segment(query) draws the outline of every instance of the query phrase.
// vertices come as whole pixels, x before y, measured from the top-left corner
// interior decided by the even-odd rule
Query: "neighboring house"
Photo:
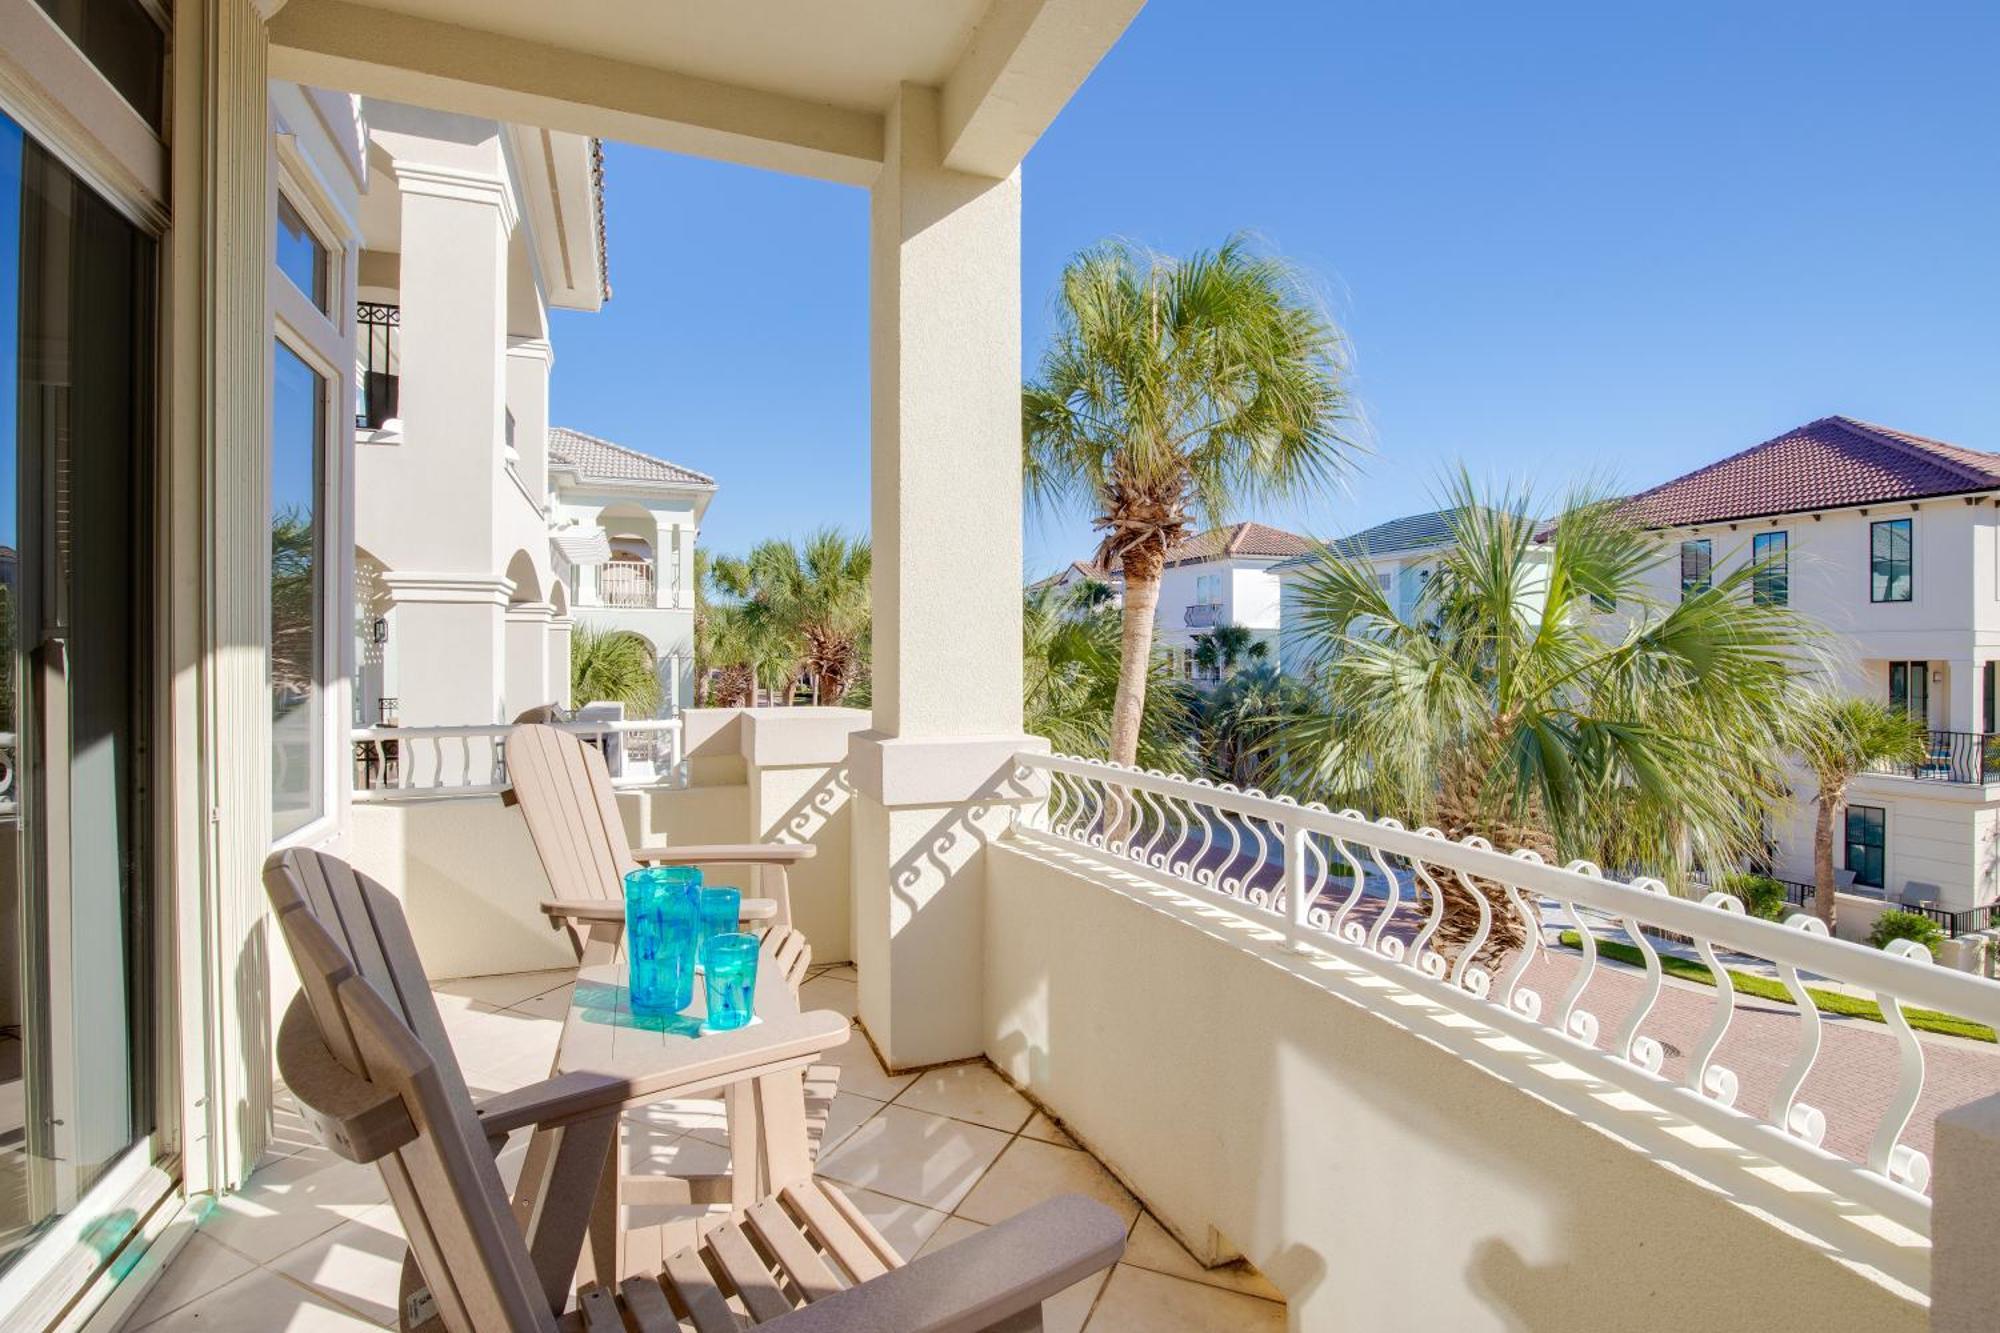
[[[1794,607],[1829,629],[1832,666],[1841,687],[1911,711],[1930,728],[1928,759],[1904,772],[1865,775],[1851,787],[1835,855],[1858,886],[1897,898],[1965,909],[2000,897],[2000,746],[1994,748],[2000,626],[2000,456],[1838,416],[1815,421],[1633,497],[1628,510],[1678,545],[1657,575],[1660,595],[1672,598],[1754,558],[1769,562],[1753,593]],[[1800,806],[1788,825],[1773,831],[1775,873],[1799,881],[1812,879],[1810,784],[1800,778]]]
[[[1038,592],[1054,589],[1071,589],[1093,583],[1102,584],[1110,590],[1110,602],[1115,606],[1122,606],[1123,592],[1123,576],[1121,571],[1107,568],[1094,562],[1073,561],[1061,570],[1029,585],[1029,591]]]
[[[1304,537],[1260,523],[1244,522],[1192,535],[1168,551],[1156,612],[1157,643],[1167,652],[1174,671],[1184,679],[1204,678],[1193,657],[1198,639],[1216,625],[1233,624],[1246,628],[1275,655],[1280,623],[1279,582],[1273,567],[1310,549],[1311,543]]]
[[[357,208],[361,236],[356,260],[354,576],[357,666],[352,711],[358,724],[467,725],[508,721],[537,705],[567,702],[571,595],[549,541],[549,309],[597,310],[607,297],[599,145],[589,137],[497,123],[364,98],[351,101],[369,166]]]
[[[646,640],[661,674],[663,715],[670,715],[692,698],[695,545],[699,526],[717,487],[712,477],[566,427],[548,431],[548,472],[551,491],[550,514],[557,580],[570,590],[571,617],[580,625],[631,632]]]

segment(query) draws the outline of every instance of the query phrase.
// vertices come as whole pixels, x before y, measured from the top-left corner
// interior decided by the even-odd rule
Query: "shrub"
[[[1935,920],[1922,914],[1903,910],[1889,910],[1878,917],[1870,933],[1869,943],[1878,948],[1884,948],[1893,941],[1900,939],[1914,940],[1924,945],[1934,957],[1938,954],[1944,937],[1941,927]]]
[[[1719,888],[1741,902],[1747,915],[1773,921],[1785,919],[1790,907],[1784,885],[1767,875],[1738,872],[1726,875],[1721,880]]]

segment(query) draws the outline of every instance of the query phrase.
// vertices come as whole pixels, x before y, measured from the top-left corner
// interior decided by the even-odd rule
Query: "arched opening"
[[[603,605],[623,607],[651,607],[657,605],[657,524],[652,514],[637,505],[619,504],[605,507],[597,516],[598,526],[605,532],[611,551],[609,559],[597,570],[600,598]]]
[[[542,601],[542,592],[540,576],[529,553],[524,550],[517,550],[511,558],[504,574],[514,585],[509,597],[510,604],[534,603]]]
[[[396,724],[393,673],[392,613],[394,600],[385,579],[390,569],[366,548],[355,547],[354,599],[355,671],[352,699],[352,721],[356,728]]]

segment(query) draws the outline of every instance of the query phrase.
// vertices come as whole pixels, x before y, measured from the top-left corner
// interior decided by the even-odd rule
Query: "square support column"
[[[1005,827],[1022,792],[1011,756],[1029,741],[1021,735],[1020,175],[999,179],[946,170],[941,161],[937,92],[906,84],[888,114],[885,163],[872,195],[872,280],[874,727],[852,738],[854,944],[861,975],[860,1016],[891,1066],[905,1068],[977,1056],[983,1047],[984,843]]]
[[[567,680],[562,681],[563,700],[557,700],[549,674],[548,633],[554,610],[550,604],[537,602],[509,604],[505,611],[503,693],[503,720],[511,721],[529,709],[553,702],[566,702]]]

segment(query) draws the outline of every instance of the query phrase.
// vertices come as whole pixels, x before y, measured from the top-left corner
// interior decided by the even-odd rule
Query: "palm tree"
[[[1085,583],[1072,588],[1044,588],[1026,593],[1023,608],[1024,650],[1023,698],[1025,731],[1048,739],[1057,752],[1102,758],[1109,753],[1111,719],[1120,681],[1121,628],[1117,611],[1094,600],[1088,589],[1096,585]],[[1187,765],[1187,704],[1173,685],[1164,655],[1157,655],[1148,674],[1151,678],[1137,757],[1149,767],[1179,769]]]
[[[866,674],[869,653],[871,552],[866,538],[851,538],[829,527],[810,534],[802,543],[773,538],[760,543],[745,558],[717,558],[711,573],[711,583],[741,608],[743,650],[754,658],[748,663],[760,678],[776,666],[775,678],[788,699],[800,682],[810,688],[815,703],[839,703],[851,684]]]
[[[1217,625],[1207,633],[1196,637],[1194,653],[1195,661],[1205,672],[1218,673],[1225,677],[1233,676],[1240,663],[1262,664],[1268,657],[1268,643],[1256,638],[1249,628],[1231,623]]]
[[[1669,605],[1653,595],[1647,575],[1663,558],[1660,540],[1622,517],[1615,502],[1584,494],[1565,505],[1548,538],[1524,494],[1487,503],[1463,475],[1450,488],[1452,543],[1405,617],[1365,561],[1324,550],[1300,584],[1301,639],[1326,681],[1327,705],[1287,724],[1284,757],[1311,794],[1513,847],[1657,874],[1684,886],[1694,867],[1732,868],[1760,850],[1766,819],[1783,808],[1782,770],[1795,700],[1794,677],[1812,659],[1814,636],[1797,613],[1750,596],[1757,565],[1747,564]],[[1496,909],[1487,957],[1519,945],[1525,934],[1496,885],[1484,886]],[[1439,941],[1463,946],[1478,922],[1477,906],[1453,888]]]
[[[1245,787],[1278,790],[1287,786],[1279,742],[1287,723],[1311,709],[1313,700],[1307,686],[1260,661],[1239,672],[1199,699],[1196,705],[1196,749],[1210,777]]]
[[[1075,256],[1061,276],[1054,337],[1042,356],[1038,379],[1024,386],[1024,479],[1038,504],[1086,508],[1103,535],[1096,556],[1100,565],[1122,567],[1124,582],[1119,683],[1111,735],[1111,758],[1125,764],[1135,760],[1142,726],[1160,578],[1167,551],[1188,531],[1197,512],[1218,524],[1237,505],[1318,492],[1342,470],[1353,449],[1340,432],[1347,406],[1340,338],[1293,268],[1276,258],[1255,256],[1241,237],[1216,250],[1175,261],[1114,241]]]
[[[572,708],[594,701],[623,702],[629,715],[651,718],[660,706],[661,690],[654,655],[645,640],[628,631],[602,630],[589,625],[578,625],[572,637],[570,695]]]
[[[1815,913],[1832,934],[1836,921],[1836,889],[1833,856],[1835,814],[1844,803],[1848,786],[1857,775],[1879,764],[1912,764],[1922,759],[1927,745],[1927,733],[1921,721],[1909,712],[1868,699],[1817,689],[1806,692],[1798,711],[1796,742],[1801,761],[1816,783],[1814,845]]]

